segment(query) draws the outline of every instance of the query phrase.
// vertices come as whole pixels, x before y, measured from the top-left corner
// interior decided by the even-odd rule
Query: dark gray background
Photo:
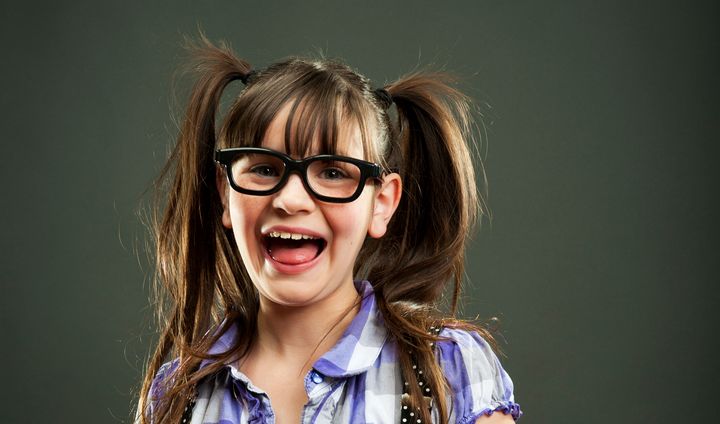
[[[148,196],[143,194],[163,162],[176,128],[170,118],[171,76],[179,62],[182,34],[196,34],[199,23],[212,40],[227,39],[243,57],[260,67],[285,56],[319,51],[346,60],[380,85],[419,65],[438,64],[465,77],[464,87],[480,106],[487,130],[487,165],[494,221],[480,232],[468,254],[470,281],[465,316],[501,317],[505,368],[512,374],[527,423],[711,422],[718,378],[715,312],[718,306],[717,194],[719,35],[717,2],[623,1],[472,1],[332,2],[328,0],[292,3],[249,1],[106,2],[84,1],[2,2],[2,218],[1,305],[3,382],[0,422],[126,422],[146,353],[153,339],[147,295],[150,270],[144,258],[145,231],[136,213]]]

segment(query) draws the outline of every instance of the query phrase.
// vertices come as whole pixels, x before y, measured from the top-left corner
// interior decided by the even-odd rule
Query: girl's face
[[[233,230],[238,249],[246,268],[262,299],[279,305],[299,307],[326,303],[346,306],[354,301],[357,295],[353,283],[353,266],[366,236],[381,237],[385,232],[387,224],[399,201],[401,189],[399,175],[393,174],[387,175],[381,185],[375,185],[371,180],[367,181],[359,198],[349,203],[328,203],[317,200],[306,190],[299,175],[292,173],[281,191],[267,196],[244,195],[229,188],[224,173],[218,173],[218,186],[224,206],[222,221],[224,226]],[[285,128],[290,107],[287,103],[272,121],[263,139],[262,147],[284,152]],[[346,125],[340,128],[338,154],[363,159],[363,150],[361,134],[357,125]],[[284,236],[300,240],[283,240]]]

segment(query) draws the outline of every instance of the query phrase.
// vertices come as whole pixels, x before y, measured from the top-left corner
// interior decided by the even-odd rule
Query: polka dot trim
[[[407,424],[411,423],[416,424],[422,424],[422,420],[418,417],[422,415],[419,410],[413,410],[410,406],[410,397],[408,387],[410,382],[403,380],[403,389],[401,415],[401,424]],[[423,371],[414,363],[411,368],[416,372],[416,377],[419,385],[423,391],[423,397],[425,398],[426,404],[430,406],[432,398],[430,387],[427,386],[427,382],[424,378]],[[430,327],[428,334],[438,336],[441,331],[441,327]],[[430,347],[434,347],[435,343],[430,343]],[[412,355],[412,351],[408,352]]]
[[[195,391],[189,398],[183,413],[181,420],[181,424],[186,424],[190,423],[193,411],[196,401],[197,397],[197,393]]]

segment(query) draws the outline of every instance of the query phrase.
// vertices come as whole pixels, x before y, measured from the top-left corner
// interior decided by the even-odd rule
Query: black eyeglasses
[[[325,202],[338,203],[352,202],[360,196],[368,178],[380,180],[382,176],[382,169],[380,165],[354,158],[335,155],[319,155],[296,160],[287,155],[270,149],[250,147],[219,149],[215,153],[215,161],[224,166],[231,187],[238,192],[251,195],[269,195],[277,192],[285,185],[291,172],[295,172],[299,174],[306,189],[317,199]]]

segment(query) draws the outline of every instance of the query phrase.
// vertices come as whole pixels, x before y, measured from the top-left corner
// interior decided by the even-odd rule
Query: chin
[[[322,299],[319,292],[304,290],[273,290],[269,291],[261,292],[261,296],[265,298],[268,301],[276,305],[288,307],[304,307],[313,305]]]
[[[256,283],[260,295],[268,301],[278,305],[290,307],[301,307],[317,305],[332,297],[332,303],[344,304],[344,284],[351,284],[354,296],[355,292],[352,277],[327,280],[327,272],[312,272],[299,275],[277,275],[261,277]]]

